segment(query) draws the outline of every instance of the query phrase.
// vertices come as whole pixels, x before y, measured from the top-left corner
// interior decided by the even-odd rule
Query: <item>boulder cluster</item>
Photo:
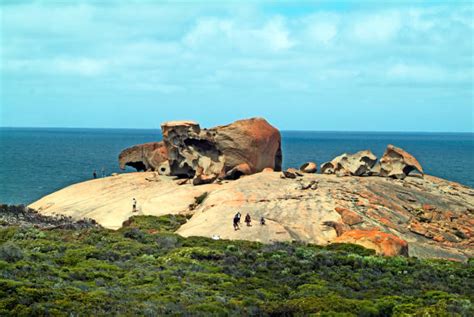
[[[320,168],[321,174],[334,174],[338,176],[374,176],[387,177],[399,179],[403,179],[410,175],[415,175],[423,176],[424,172],[418,161],[410,154],[404,150],[389,144],[386,150],[380,161],[377,161],[377,157],[369,150],[360,151],[354,154],[345,153],[336,157],[329,162],[323,163]],[[284,178],[294,179],[302,176],[306,173],[317,173],[318,168],[316,162],[306,162],[299,169],[289,168],[281,173],[281,177]]]
[[[162,124],[161,128],[164,141],[147,143],[131,147],[122,151],[119,156],[119,163],[122,170],[127,166],[133,167],[139,171],[155,171],[161,175],[176,176],[183,179],[190,179],[194,185],[206,184],[225,179],[237,179],[244,175],[250,175],[260,172],[281,171],[282,163],[281,137],[279,131],[261,117],[237,121],[228,125],[203,130],[198,123],[191,121],[175,121]],[[413,156],[402,149],[389,144],[380,161],[370,150],[360,151],[354,154],[345,153],[328,162],[322,164],[320,170],[321,174],[334,174],[338,176],[377,176],[403,179],[411,173],[416,172],[423,176],[423,170],[420,164]],[[303,176],[304,173],[315,173],[319,170],[317,164],[313,162],[307,162],[298,169],[291,168],[282,172],[282,178],[288,178],[292,179]]]
[[[281,137],[279,131],[262,118],[254,118],[250,119],[237,121],[231,124],[203,130],[198,123],[190,121],[177,121],[164,123],[161,127],[163,138],[163,142],[148,143],[131,147],[121,152],[119,156],[120,167],[124,169],[127,165],[139,170],[156,171],[161,175],[175,176],[186,179],[191,179],[194,185],[206,184],[222,179],[237,179],[243,175],[249,175],[266,170],[281,171],[282,158],[281,143]]]
[[[417,160],[410,154],[402,149],[388,144],[386,151],[378,163],[377,158],[370,150],[360,151],[354,154],[349,154],[345,153],[333,159],[332,161],[322,164],[321,169],[321,174],[335,174],[339,176],[374,176],[389,177],[399,179],[403,179],[413,172],[419,173],[419,175],[423,175],[423,169]]]

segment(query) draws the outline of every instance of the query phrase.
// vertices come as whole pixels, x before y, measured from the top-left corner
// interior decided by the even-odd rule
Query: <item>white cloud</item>
[[[353,25],[353,33],[356,39],[366,42],[387,42],[395,37],[401,28],[401,20],[399,12],[384,12],[362,16],[356,19]]]
[[[446,77],[446,72],[442,69],[438,67],[429,66],[425,65],[408,65],[403,63],[399,63],[389,68],[387,72],[388,77],[394,79],[422,81],[437,81],[442,80]]]
[[[89,76],[97,76],[103,74],[106,70],[110,63],[107,61],[88,58],[56,58],[54,59],[10,59],[1,64],[1,70],[5,72],[35,73],[50,74],[55,74]]]
[[[337,34],[337,29],[336,25],[328,22],[322,22],[320,23],[316,23],[310,26],[308,32],[310,36],[311,39],[319,43],[321,43],[325,45],[329,44],[336,36]]]
[[[58,72],[68,74],[86,76],[96,76],[101,74],[106,71],[106,69],[110,62],[105,61],[87,58],[79,58],[77,59],[58,59],[53,61],[52,65]]]
[[[247,53],[267,51],[268,52],[277,52],[284,51],[291,48],[294,44],[290,37],[290,32],[286,26],[284,20],[280,17],[271,17],[262,24],[257,26],[249,24],[245,20],[232,19],[210,18],[200,19],[195,26],[183,38],[183,42],[188,46],[194,49],[203,49],[208,51],[223,50],[236,50]]]
[[[267,22],[262,29],[255,31],[256,36],[256,40],[260,39],[268,44],[271,50],[276,51],[280,51],[289,49],[294,46],[294,42],[290,39],[289,35],[289,31],[286,27],[283,19],[279,17],[276,17]]]
[[[93,2],[81,5],[64,5],[34,4],[10,7],[2,12],[5,18],[2,25],[1,71],[16,75],[47,77],[53,75],[102,78],[109,83],[116,82],[122,87],[128,82],[130,89],[145,89],[171,93],[200,88],[211,83],[215,87],[246,85],[250,88],[273,85],[276,89],[313,87],[315,83],[337,86],[355,82],[359,84],[388,81],[441,82],[456,79],[465,83],[472,79],[465,75],[467,66],[472,68],[472,44],[459,40],[473,35],[473,24],[469,18],[473,10],[465,7],[393,7],[389,10],[320,11],[316,9],[300,15],[278,14],[268,12],[256,5],[249,5],[240,10],[222,5],[212,8],[195,5],[180,6],[165,4],[129,4],[125,1],[112,6],[101,6]],[[157,83],[136,85],[140,82]]]

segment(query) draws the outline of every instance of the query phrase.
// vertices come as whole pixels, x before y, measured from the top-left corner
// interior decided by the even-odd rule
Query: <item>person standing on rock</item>
[[[132,203],[132,212],[136,212],[137,210],[137,202],[135,198],[133,198]]]
[[[239,230],[240,229],[239,225],[240,219],[238,216],[238,214],[236,214],[233,219],[233,226],[235,231]]]
[[[241,215],[240,211],[239,213],[238,211],[235,217],[238,219],[238,223],[240,226]]]
[[[245,221],[247,225],[247,226],[251,226],[251,217],[248,212],[245,218]]]
[[[93,178],[96,179],[97,179],[97,173],[95,169],[93,172]]]
[[[265,222],[265,218],[262,216],[260,220],[260,223],[262,226],[266,224]]]

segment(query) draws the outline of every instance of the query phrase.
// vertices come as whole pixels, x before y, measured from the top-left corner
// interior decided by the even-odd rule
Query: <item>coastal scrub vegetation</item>
[[[180,216],[137,216],[130,219],[122,229],[114,231],[99,227],[39,229],[32,226],[4,225],[0,228],[0,316],[48,316],[141,315],[145,316],[170,315],[200,315],[204,316],[267,315],[375,316],[474,316],[474,264],[400,257],[387,258],[374,255],[373,251],[354,245],[341,244],[322,247],[297,243],[279,243],[268,245],[245,241],[214,240],[201,237],[183,238],[173,233],[187,218]]]

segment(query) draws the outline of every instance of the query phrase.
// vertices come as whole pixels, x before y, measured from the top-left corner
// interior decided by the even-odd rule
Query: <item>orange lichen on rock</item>
[[[334,242],[341,243],[350,243],[360,245],[367,248],[375,250],[377,254],[387,256],[395,256],[399,255],[408,256],[408,243],[404,240],[392,234],[379,231],[380,230],[352,230],[344,233],[340,236],[336,238]]]

